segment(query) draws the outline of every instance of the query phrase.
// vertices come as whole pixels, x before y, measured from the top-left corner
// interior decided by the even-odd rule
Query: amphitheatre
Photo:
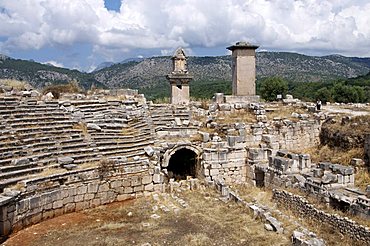
[[[366,104],[328,104],[318,111],[314,103],[301,101],[289,95],[274,102],[263,102],[255,92],[255,50],[259,47],[243,41],[227,48],[232,51],[232,96],[217,92],[210,101],[191,101],[189,95],[192,78],[183,49],[177,49],[172,57],[173,69],[167,76],[171,89],[171,104],[157,104],[146,100],[145,96],[132,89],[103,90],[96,89],[83,93],[63,93],[56,99],[52,93],[43,94],[33,89],[18,91],[11,88],[3,88],[0,99],[0,240],[5,245],[370,245],[370,189],[368,169],[370,165],[370,139],[369,124],[370,106]]]

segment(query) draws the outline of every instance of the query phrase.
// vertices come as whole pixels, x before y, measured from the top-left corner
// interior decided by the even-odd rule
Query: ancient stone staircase
[[[33,174],[41,172],[46,168],[61,168],[61,158],[65,164],[79,165],[90,162],[100,162],[103,158],[114,159],[121,158],[128,159],[126,163],[142,163],[139,161],[148,158],[145,154],[144,147],[153,144],[151,125],[146,111],[143,106],[139,106],[134,103],[126,103],[114,100],[110,101],[105,100],[63,101],[38,101],[34,99],[23,99],[15,97],[0,97],[0,192],[5,188],[29,177]],[[96,127],[87,127],[91,124]],[[65,159],[70,161],[65,163]]]

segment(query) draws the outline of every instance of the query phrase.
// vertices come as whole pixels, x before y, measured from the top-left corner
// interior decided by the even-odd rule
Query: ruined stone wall
[[[273,199],[280,205],[288,208],[292,210],[300,216],[315,220],[319,223],[323,223],[331,227],[336,230],[338,230],[342,233],[347,235],[352,238],[356,240],[361,241],[367,244],[370,242],[370,230],[367,228],[358,224],[350,219],[341,217],[337,215],[332,215],[325,212],[316,208],[311,204],[304,198],[300,196],[284,191],[277,190],[273,190]]]
[[[245,162],[246,154],[246,149],[214,148],[205,148],[202,157],[202,163],[204,175],[208,180],[223,179],[226,183],[232,182],[236,182],[238,183],[246,181],[246,166]]]
[[[295,122],[289,121],[273,121],[271,125],[267,126],[264,126],[256,124],[251,126],[250,131],[251,135],[247,135],[246,138],[249,146],[253,146],[257,142],[261,142],[267,145],[268,148],[275,149],[300,150],[314,146],[319,145],[319,137],[321,126],[319,122],[313,120],[307,121],[306,120],[302,121]]]
[[[29,225],[67,213],[78,211],[117,201],[121,201],[137,197],[153,191],[163,191],[163,174],[160,173],[160,167],[150,168],[142,168],[140,169],[136,167],[136,170],[131,169],[131,172],[121,173],[113,173],[103,177],[101,171],[94,168],[87,170],[72,171],[67,173],[54,175],[47,177],[30,180],[25,183],[22,192],[13,192],[4,193],[0,200],[0,236],[8,235],[12,232],[17,231]]]

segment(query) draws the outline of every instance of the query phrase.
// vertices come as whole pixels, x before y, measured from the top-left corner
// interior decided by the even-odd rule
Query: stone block
[[[88,193],[97,193],[98,189],[98,184],[96,183],[89,183],[87,186],[88,189],[87,190]]]
[[[86,194],[87,192],[87,186],[83,185],[81,186],[79,186],[76,190],[76,191],[78,195],[82,194]]]
[[[144,186],[144,190],[147,191],[153,191],[154,190],[154,186],[153,183],[149,183],[149,184]]]
[[[151,157],[152,156],[153,156],[155,152],[153,148],[151,146],[148,146],[144,147],[144,150],[147,155]]]
[[[205,132],[200,132],[200,133],[202,137],[202,141],[205,142],[206,142],[210,141],[210,137],[209,133]]]
[[[36,196],[31,198],[30,197],[29,204],[29,208],[32,209],[37,208],[41,206],[41,201],[40,196]]]
[[[91,200],[89,204],[90,204],[90,207],[94,207],[102,205],[101,204],[101,202],[99,198],[94,198],[96,199]]]
[[[93,194],[87,193],[89,194],[85,194],[84,197],[84,201],[88,201],[94,199],[95,195]]]
[[[145,175],[147,176],[143,176],[142,180],[142,184],[145,185],[146,185],[152,182],[152,176],[150,175]]]
[[[229,148],[230,147],[234,147],[235,145],[236,140],[236,136],[227,136],[227,140]]]
[[[117,196],[117,201],[123,201],[135,198],[135,195],[131,194],[122,194]]]
[[[65,205],[64,208],[64,212],[67,213],[74,212],[75,210],[75,205],[76,207],[75,203],[69,203]]]
[[[87,129],[91,130],[100,131],[101,131],[101,127],[96,124],[92,123],[88,123],[87,125]]]
[[[48,211],[44,211],[42,214],[42,220],[44,220],[49,219],[54,217],[54,210],[50,210]]]
[[[226,103],[221,103],[223,104],[219,104],[219,109],[222,111],[230,111],[231,109],[231,105]]]
[[[144,186],[142,185],[138,185],[140,186],[135,186],[134,188],[134,192],[144,191],[142,190],[144,190]]]
[[[98,192],[107,192],[109,190],[109,186],[108,183],[104,183],[100,185],[99,184]]]
[[[112,181],[110,184],[110,187],[114,189],[115,188],[121,187],[122,185],[122,181],[120,180],[114,180],[116,181]]]
[[[215,176],[219,174],[219,169],[210,169],[210,176]]]
[[[74,201],[76,202],[80,202],[84,200],[84,194],[80,194],[82,195],[78,195],[74,196]]]
[[[63,206],[63,200],[59,200],[54,202],[53,203],[53,209],[55,209],[59,208]]]
[[[89,208],[89,202],[81,201],[83,202],[80,202],[76,203],[75,211],[79,211]]]
[[[62,200],[64,205],[68,203],[70,203],[74,202],[74,197],[65,197],[67,198],[63,198],[63,200]]]
[[[124,190],[125,195],[126,194],[130,193],[134,193],[132,192],[134,191],[132,187],[125,187]]]
[[[72,164],[74,160],[72,157],[58,157],[58,164],[62,166],[69,164]]]
[[[122,185],[125,187],[130,187],[131,185],[131,179],[129,178],[125,179],[124,178]]]
[[[131,179],[131,186],[136,186],[141,185],[141,181],[139,177],[137,176],[133,176]]]
[[[153,177],[153,182],[156,183],[163,183],[163,176],[160,174],[154,174]]]

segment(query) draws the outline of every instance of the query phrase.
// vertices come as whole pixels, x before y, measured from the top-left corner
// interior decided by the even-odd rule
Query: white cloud
[[[331,0],[216,0],[128,0],[122,1],[120,12],[108,11],[104,6],[104,0],[0,0],[0,37],[6,40],[0,43],[1,50],[24,49],[39,49],[46,46],[67,46],[79,43],[88,43],[94,47],[93,51],[110,59],[136,49],[159,49],[164,55],[180,46],[187,48],[200,47],[216,47],[225,46],[240,40],[245,40],[257,43],[267,49],[300,50],[322,50],[353,55],[370,55],[370,5],[369,1]]]
[[[48,61],[44,62],[41,64],[51,65],[55,67],[59,67],[64,68],[65,66],[63,64],[53,60]]]

